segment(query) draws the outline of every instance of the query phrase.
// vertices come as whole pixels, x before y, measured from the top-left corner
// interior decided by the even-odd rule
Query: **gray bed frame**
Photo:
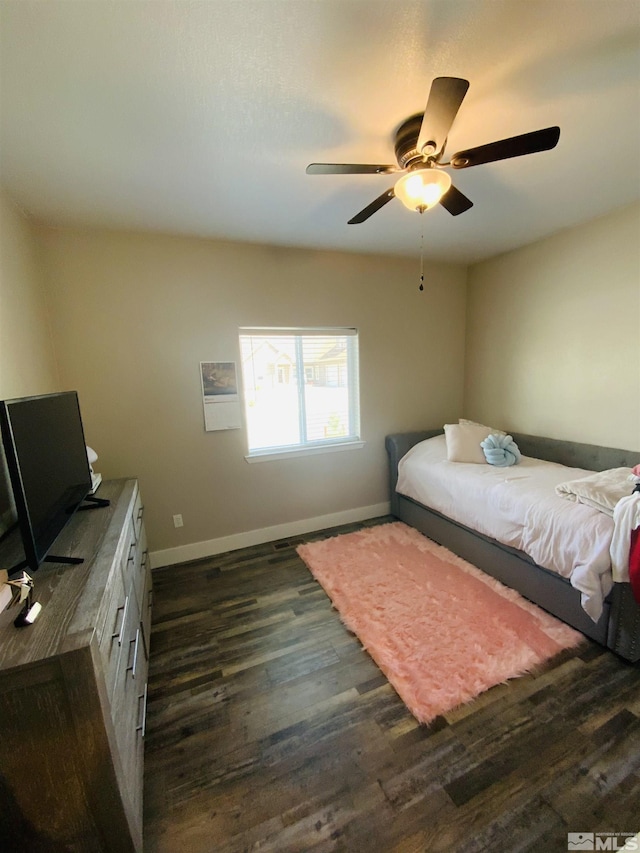
[[[527,555],[476,532],[396,492],[398,463],[411,447],[421,441],[442,433],[442,429],[388,435],[385,442],[389,460],[391,514],[473,564],[575,628],[632,663],[640,660],[640,606],[635,602],[629,583],[616,583],[604,604],[603,613],[598,623],[594,623],[581,608],[580,595],[566,579],[537,565]],[[604,470],[616,467],[633,467],[640,459],[640,453],[514,433],[513,438],[524,455],[590,470]]]

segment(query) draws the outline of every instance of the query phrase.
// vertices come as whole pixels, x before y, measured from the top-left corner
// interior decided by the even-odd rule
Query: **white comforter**
[[[524,552],[539,565],[569,579],[571,584],[581,592],[582,607],[595,622],[601,616],[604,599],[612,587],[610,548],[614,527],[613,519],[592,507],[566,500],[555,493],[555,487],[565,481],[587,476],[593,472],[523,456],[519,464],[505,469],[483,464],[448,462],[445,436],[438,436],[415,445],[400,461],[397,491],[468,527]]]

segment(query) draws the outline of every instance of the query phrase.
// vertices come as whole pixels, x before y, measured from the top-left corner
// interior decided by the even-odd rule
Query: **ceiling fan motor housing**
[[[419,164],[424,164],[424,159],[422,153],[417,150],[417,145],[424,114],[422,113],[417,113],[404,121],[398,128],[395,135],[395,153],[398,164],[402,169],[410,169]]]

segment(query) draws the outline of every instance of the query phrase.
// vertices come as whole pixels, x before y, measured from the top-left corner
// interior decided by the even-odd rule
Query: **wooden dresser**
[[[59,556],[83,556],[83,565],[43,564],[34,576],[36,598],[44,607],[34,625],[17,629],[12,625],[0,629],[0,850],[111,852],[142,851],[142,804],[144,735],[152,589],[141,498],[136,479],[105,481],[96,494],[111,501],[110,506],[77,513],[57,540],[53,550]],[[6,552],[0,554],[0,567],[9,564]]]

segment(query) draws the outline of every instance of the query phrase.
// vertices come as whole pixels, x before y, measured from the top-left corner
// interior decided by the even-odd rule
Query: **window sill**
[[[366,442],[359,440],[326,445],[305,447],[298,447],[286,450],[281,448],[272,450],[256,451],[245,456],[245,460],[250,463],[284,460],[292,458],[359,449],[363,448]]]

